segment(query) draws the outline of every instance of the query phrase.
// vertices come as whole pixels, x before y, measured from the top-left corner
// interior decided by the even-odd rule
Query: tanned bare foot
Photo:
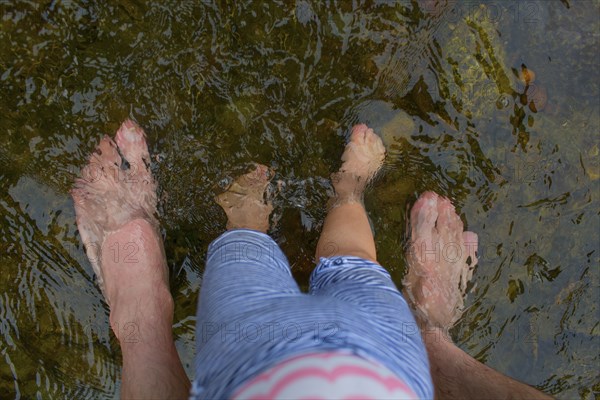
[[[273,207],[270,201],[265,200],[265,191],[270,179],[270,172],[267,166],[257,164],[254,170],[237,178],[229,187],[225,192],[217,196],[216,201],[224,210],[228,218],[227,225],[227,230],[238,229],[252,229],[263,232],[267,231],[269,227],[269,217],[273,209]]]
[[[363,124],[360,124],[353,127],[350,140],[346,147],[342,157],[342,165],[339,171],[332,176],[332,180],[336,195],[333,206],[335,206],[346,203],[362,201],[362,195],[366,186],[379,170],[385,157],[385,148],[379,136],[375,134],[372,129]]]
[[[427,192],[421,195],[411,210],[410,221],[410,244],[407,252],[408,272],[403,281],[405,294],[414,309],[418,321],[423,325],[445,329],[452,327],[462,314],[463,304],[467,282],[471,279],[473,269],[477,263],[477,234],[463,231],[463,224],[450,201],[432,192]]]
[[[376,250],[372,230],[363,203],[363,193],[366,186],[376,174],[380,168],[385,157],[385,149],[381,140],[372,130],[362,123],[353,127],[350,139],[342,156],[342,165],[339,171],[332,175],[332,182],[335,192],[328,205],[328,211],[317,247],[315,256],[317,261],[322,257],[332,257],[338,255],[354,256],[361,257],[376,262]]]
[[[463,230],[463,224],[449,200],[431,192],[425,192],[417,201],[411,210],[410,223],[411,240],[407,254],[409,272],[403,280],[405,294],[415,313],[427,351],[437,399],[550,399],[547,395],[525,384],[505,376],[474,359],[454,344],[449,337],[448,331],[461,316],[466,287],[477,261],[477,234]]]

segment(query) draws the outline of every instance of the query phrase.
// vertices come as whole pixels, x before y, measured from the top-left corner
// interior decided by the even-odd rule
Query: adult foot
[[[227,230],[236,229],[252,229],[263,232],[267,232],[269,225],[269,217],[273,209],[272,203],[264,198],[266,188],[269,184],[270,176],[269,168],[263,165],[257,164],[255,169],[237,178],[229,187],[226,191],[216,197],[216,201],[224,210],[228,218],[227,225]]]
[[[97,277],[98,284],[108,304],[112,305],[119,296],[142,294],[144,290],[158,287],[168,289],[168,274],[162,241],[158,233],[158,223],[155,216],[157,203],[156,184],[148,168],[149,156],[144,131],[132,121],[126,120],[117,132],[114,141],[108,136],[104,137],[82,171],[82,177],[76,180],[74,188],[71,192],[74,202],[78,228],[89,258]]]
[[[332,176],[333,185],[336,193],[335,205],[352,202],[360,202],[362,199],[362,194],[367,184],[375,175],[383,163],[385,156],[385,148],[380,138],[373,131],[364,124],[360,124],[353,127],[349,143],[348,143],[342,156],[343,163],[339,171]]]
[[[408,272],[403,281],[404,289],[407,299],[411,305],[422,328],[440,328],[444,331],[452,327],[462,314],[463,304],[467,283],[471,279],[474,267],[477,263],[477,234],[467,231],[463,232],[463,224],[450,201],[432,192],[426,192],[421,195],[411,210],[410,221],[410,242],[407,254]]]
[[[158,225],[156,218],[156,184],[148,168],[149,157],[144,131],[132,121],[125,121],[116,134],[115,141],[106,136],[101,141],[71,193],[74,200],[78,228],[105,298],[110,307],[110,324],[120,344],[123,358],[121,398],[185,398],[189,393],[190,383],[182,366],[172,338],[173,300],[168,287],[168,272],[162,241],[157,231]]]

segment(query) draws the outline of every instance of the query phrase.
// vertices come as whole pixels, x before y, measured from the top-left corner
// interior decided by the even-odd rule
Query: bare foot
[[[362,201],[362,194],[367,184],[375,175],[380,168],[385,157],[385,148],[380,138],[373,131],[364,124],[354,125],[352,131],[350,141],[346,146],[345,150],[342,156],[343,163],[339,171],[332,176],[333,185],[336,192],[336,198],[333,206],[346,203]]]
[[[162,241],[157,231],[158,223],[155,216],[157,199],[156,194],[156,184],[148,168],[149,157],[144,131],[133,122],[128,120],[123,123],[116,134],[115,141],[106,136],[101,141],[71,193],[74,200],[78,228],[101,289],[110,308],[110,324],[120,344],[123,358],[121,398],[185,398],[189,393],[190,383],[182,366],[172,338],[173,300],[168,287],[168,272]]]
[[[149,157],[144,131],[132,121],[126,120],[117,132],[114,141],[107,136],[103,138],[82,172],[82,177],[77,179],[74,188],[71,192],[74,201],[78,228],[89,258],[97,277],[98,284],[109,306],[126,289],[131,295],[143,286],[154,285],[168,285],[168,276],[162,241],[157,231],[158,223],[155,216],[157,200],[156,193],[156,184],[148,168]]]
[[[472,232],[463,232],[463,224],[450,201],[432,192],[426,192],[421,195],[411,210],[410,221],[410,246],[407,252],[408,272],[403,281],[404,289],[407,299],[414,309],[417,319],[422,327],[448,329],[461,317],[466,287],[472,276],[473,269],[477,263],[477,235]]]
[[[255,169],[250,172],[237,178],[224,193],[217,196],[216,201],[224,210],[228,218],[227,225],[227,230],[236,229],[252,229],[265,232],[269,229],[269,217],[273,209],[271,202],[264,199],[265,191],[270,179],[270,172],[267,166],[257,164]]]

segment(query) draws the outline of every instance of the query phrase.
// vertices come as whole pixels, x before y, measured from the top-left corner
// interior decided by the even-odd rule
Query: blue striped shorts
[[[268,235],[255,231],[242,229],[225,232],[209,245],[199,300],[196,331],[197,351],[195,362],[196,375],[192,386],[191,399],[216,399],[227,398],[245,382],[278,363],[291,357],[313,352],[342,350],[379,363],[395,373],[421,398],[433,399],[433,388],[426,351],[416,322],[406,302],[392,281],[388,272],[376,263],[358,257],[344,256],[322,258],[310,278],[309,293],[302,293],[291,274],[289,263],[277,244]]]

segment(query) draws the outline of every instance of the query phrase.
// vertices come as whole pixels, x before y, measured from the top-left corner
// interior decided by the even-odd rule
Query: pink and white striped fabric
[[[341,352],[329,352],[327,353],[313,353],[292,358],[282,362],[255,377],[245,384],[234,394],[233,399],[238,400],[289,399],[315,400],[322,399],[343,399],[347,400],[368,399],[417,399],[416,395],[407,384],[383,366],[354,355]]]

